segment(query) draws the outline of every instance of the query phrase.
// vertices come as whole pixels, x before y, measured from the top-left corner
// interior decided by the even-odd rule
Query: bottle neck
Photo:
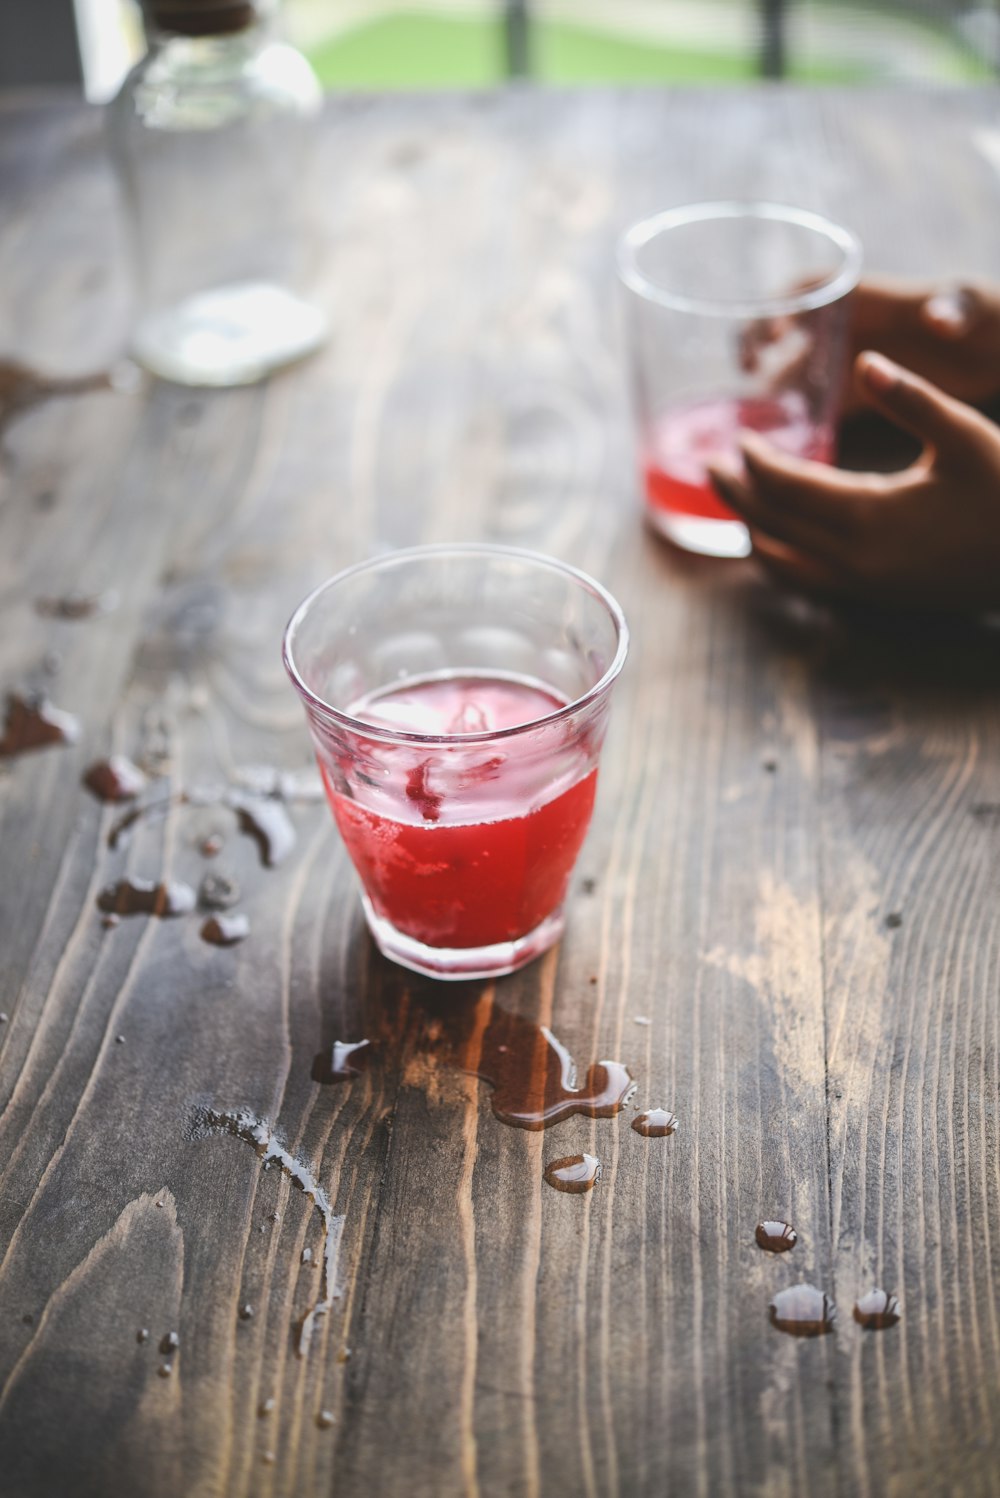
[[[275,0],[143,0],[144,23],[150,45],[178,37],[198,39],[225,38],[267,28],[275,11]]]

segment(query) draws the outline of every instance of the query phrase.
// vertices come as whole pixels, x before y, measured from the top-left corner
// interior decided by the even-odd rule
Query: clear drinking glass
[[[385,956],[437,979],[485,977],[511,972],[548,949],[563,933],[565,891],[590,821],[612,687],[627,654],[627,628],[619,605],[596,581],[562,562],[529,552],[489,545],[447,545],[403,550],[349,569],[323,584],[297,609],[286,630],[283,655],[290,677],[302,697],[330,805],[359,879],[368,926]]]
[[[249,383],[317,348],[326,335],[326,316],[311,294],[319,256],[313,159],[322,93],[308,60],[277,35],[277,0],[145,0],[144,13],[149,49],[109,107],[110,144],[123,191],[134,266],[137,308],[131,351],[153,374],[186,385],[227,386]]]
[[[739,466],[739,432],[755,430],[789,453],[831,462],[847,346],[849,295],[861,275],[861,246],[854,233],[816,214],[767,202],[725,201],[675,208],[634,224],[619,240],[618,269],[625,292],[628,350],[647,516],[653,527],[685,550],[720,556],[742,556],[750,550],[746,528],[716,496],[707,480],[707,464],[717,461]]]

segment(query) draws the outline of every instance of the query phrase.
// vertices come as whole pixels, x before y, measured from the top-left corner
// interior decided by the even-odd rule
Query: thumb
[[[936,386],[878,353],[866,351],[859,355],[855,363],[856,378],[865,400],[888,418],[946,457],[961,460],[969,457],[969,450],[980,434],[982,418],[968,406],[944,393]]]
[[[933,293],[924,300],[920,308],[920,319],[928,329],[943,339],[956,340],[966,337],[983,317],[984,309],[982,297],[974,288],[967,286],[956,286]]]

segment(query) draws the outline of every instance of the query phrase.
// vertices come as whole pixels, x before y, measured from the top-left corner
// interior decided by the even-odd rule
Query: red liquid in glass
[[[415,940],[435,947],[472,948],[515,940],[534,930],[560,905],[592,815],[597,773],[581,749],[575,763],[554,765],[549,798],[538,802],[537,743],[529,734],[459,748],[379,745],[376,750],[385,779],[380,789],[392,814],[381,813],[337,791],[322,761],[320,766],[336,822],[376,914]],[[565,705],[565,700],[537,685],[506,678],[460,677],[410,682],[352,705],[351,715],[380,726],[431,734],[465,734],[498,730],[534,721]],[[461,768],[461,800],[448,791],[458,764]]]
[[[713,520],[731,521],[740,518],[715,495],[706,473],[710,462],[741,466],[739,435],[746,430],[760,433],[785,452],[826,463],[832,460],[831,443],[810,418],[803,397],[791,391],[780,395],[750,398],[722,398],[677,408],[662,415],[647,432],[644,459],[644,478],[648,501],[653,510]]]

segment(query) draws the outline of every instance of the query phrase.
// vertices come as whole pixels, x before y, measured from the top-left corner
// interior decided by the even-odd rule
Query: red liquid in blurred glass
[[[538,804],[536,772],[526,763],[537,751],[532,734],[460,748],[378,745],[373,750],[386,777],[381,787],[392,815],[379,813],[338,792],[320,763],[335,820],[376,913],[408,936],[434,947],[471,948],[514,940],[532,931],[560,905],[591,817],[598,773],[579,750],[576,763],[553,765],[552,796]],[[507,678],[461,677],[410,682],[352,705],[351,715],[381,726],[422,733],[457,734],[499,730],[536,720],[565,705],[564,699],[536,685]],[[462,805],[451,805],[443,777],[451,755],[462,757]]]
[[[741,462],[738,444],[740,431],[757,431],[787,453],[828,463],[832,458],[831,444],[810,419],[803,396],[790,392],[781,395],[743,399],[721,398],[664,412],[647,433],[644,457],[644,476],[648,501],[652,510],[714,520],[732,521],[740,518],[717,497],[707,478],[707,464],[720,461],[731,466]]]

